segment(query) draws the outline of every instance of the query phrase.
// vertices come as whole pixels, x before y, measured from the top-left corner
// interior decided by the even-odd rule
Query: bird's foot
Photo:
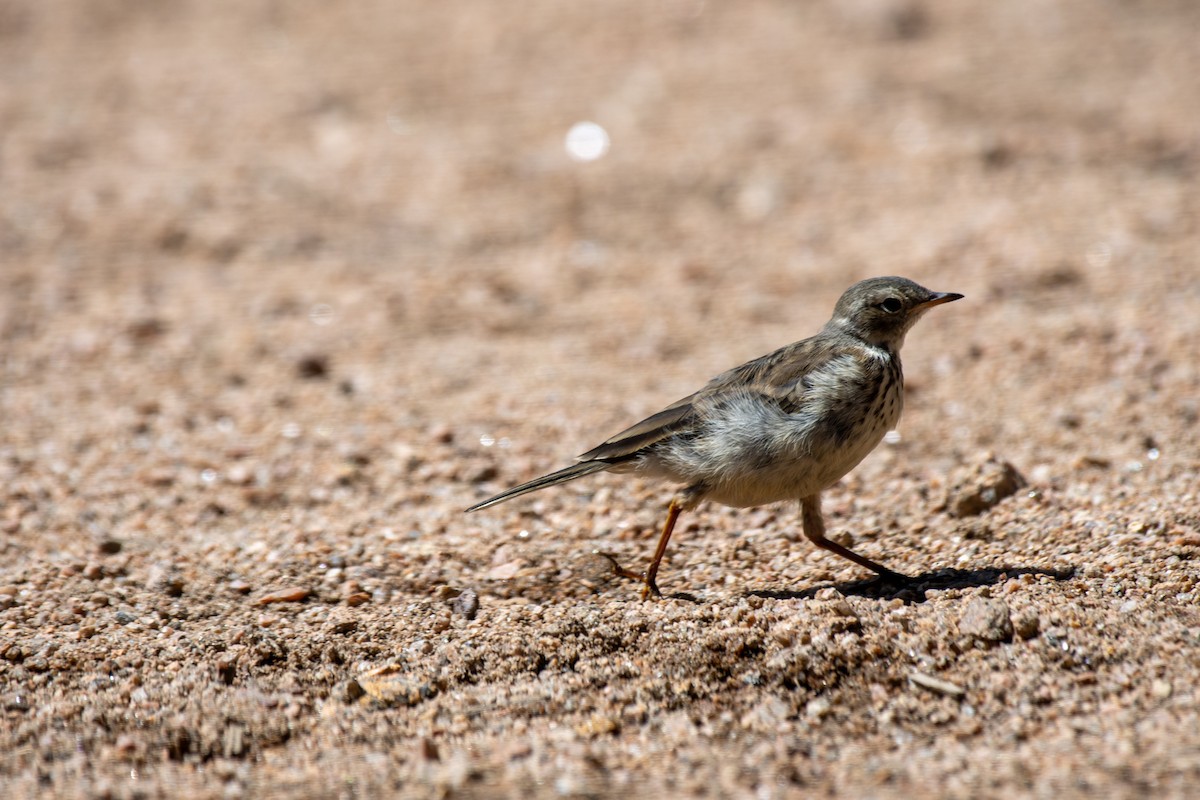
[[[640,578],[644,584],[641,594],[641,599],[644,601],[651,597],[660,598],[662,595],[653,578],[643,575]]]
[[[594,550],[594,554],[607,560],[613,575],[636,581],[643,584],[641,598],[645,600],[651,597],[661,597],[661,593],[653,577],[646,574],[623,567],[613,554]]]

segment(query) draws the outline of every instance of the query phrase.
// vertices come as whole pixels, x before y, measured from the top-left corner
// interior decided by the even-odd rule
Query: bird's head
[[[906,278],[890,276],[863,280],[847,289],[838,301],[828,326],[874,345],[898,352],[903,343],[905,335],[915,322],[931,307],[960,299],[964,296],[956,293],[933,292]]]

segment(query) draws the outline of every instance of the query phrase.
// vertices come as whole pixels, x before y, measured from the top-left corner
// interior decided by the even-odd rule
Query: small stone
[[[826,697],[821,696],[810,700],[805,706],[805,714],[809,719],[820,720],[827,716],[832,710],[832,702]]]
[[[914,684],[926,689],[949,697],[960,698],[965,695],[965,689],[957,684],[916,671],[909,673],[909,680]]]
[[[229,484],[239,486],[250,486],[254,481],[254,476],[251,470],[245,464],[235,464],[228,469],[226,473],[226,480]]]
[[[184,591],[185,582],[178,569],[172,565],[166,564],[152,566],[147,584],[152,590],[160,592],[170,597],[181,597]]]
[[[222,658],[217,660],[216,665],[216,669],[218,680],[223,684],[228,686],[233,684],[236,676],[236,666],[234,662],[227,658]]]
[[[123,548],[123,543],[119,540],[111,538],[106,538],[99,541],[97,545],[97,551],[102,555],[114,555],[120,553]]]
[[[433,683],[415,681],[407,674],[404,666],[396,664],[390,664],[368,670],[355,679],[367,697],[380,707],[413,707],[438,695],[438,689]]]
[[[951,477],[941,507],[954,517],[964,517],[977,515],[995,506],[1002,500],[1014,494],[1028,483],[1012,464],[992,454],[987,454],[981,459],[956,471]]]
[[[1037,636],[1040,629],[1040,620],[1036,612],[1030,609],[1025,609],[1018,613],[1013,619],[1013,623],[1014,631],[1019,638],[1023,640],[1028,640]]]
[[[480,605],[477,593],[472,589],[466,589],[454,600],[453,607],[455,612],[469,620],[473,620],[476,618]]]
[[[618,732],[620,728],[619,720],[600,714],[595,714],[574,728],[579,735],[590,738],[594,738]]]
[[[350,679],[341,685],[341,695],[344,702],[351,703],[356,701],[365,695],[366,693],[362,686],[355,679]]]
[[[153,469],[145,472],[141,474],[140,478],[146,485],[157,488],[164,488],[173,485],[176,479],[176,476],[173,471],[166,469]]]
[[[128,326],[127,332],[131,340],[139,344],[144,344],[159,337],[167,331],[167,324],[158,318],[144,318],[135,321]]]
[[[348,606],[355,607],[362,605],[370,601],[371,597],[369,593],[359,591],[346,596],[345,601]]]
[[[858,618],[857,614],[851,605],[843,596],[831,602],[829,607],[832,612],[842,617],[853,618]]]
[[[329,360],[327,356],[320,354],[310,354],[298,359],[296,366],[297,375],[301,378],[311,380],[328,378],[329,372]]]
[[[470,482],[477,483],[487,482],[496,478],[498,474],[498,470],[496,466],[492,464],[488,464],[480,467],[469,474],[468,479]]]
[[[493,580],[508,580],[514,577],[524,565],[523,560],[517,559],[493,567],[487,574],[488,579]]]
[[[1112,466],[1112,460],[1098,455],[1082,455],[1073,461],[1072,466],[1075,470],[1093,469],[1106,470]]]
[[[999,600],[977,598],[968,603],[958,624],[959,633],[980,643],[993,644],[1010,641],[1013,635],[1013,626],[1008,605]]]
[[[236,758],[241,756],[245,753],[247,736],[245,727],[238,724],[229,724],[224,731],[222,739],[222,753],[227,758]]]
[[[309,598],[313,594],[312,590],[307,587],[290,587],[270,593],[259,598],[256,602],[260,605],[285,602],[301,602]]]

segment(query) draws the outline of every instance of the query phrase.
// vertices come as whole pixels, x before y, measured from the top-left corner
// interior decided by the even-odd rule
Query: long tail
[[[568,482],[586,475],[605,470],[612,466],[610,462],[598,461],[586,461],[569,466],[565,468],[509,489],[468,508],[466,512],[473,512],[546,487]]]

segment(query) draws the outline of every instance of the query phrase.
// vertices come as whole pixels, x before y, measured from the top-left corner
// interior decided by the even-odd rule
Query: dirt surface
[[[1187,0],[519,3],[4,1],[0,11],[0,775],[7,797],[728,796],[1193,796],[1200,779],[1200,264],[1200,6]],[[741,511],[706,505],[681,523],[658,580],[668,597],[645,604],[593,551],[644,567],[672,488],[604,474],[468,516],[461,510],[493,492],[552,469],[731,366],[816,331],[851,281],[894,273],[967,298],[928,314],[904,349],[909,401],[898,432],[825,497],[831,534],[918,581],[899,594],[865,584],[863,571],[804,542],[793,504]],[[612,147],[599,161],[575,162],[563,148],[567,130],[584,119],[604,125]]]

